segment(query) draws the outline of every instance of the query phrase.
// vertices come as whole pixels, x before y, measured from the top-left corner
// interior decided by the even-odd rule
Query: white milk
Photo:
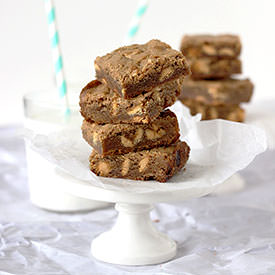
[[[26,152],[28,172],[28,177],[30,196],[31,202],[37,206],[48,210],[64,212],[79,211],[96,209],[106,206],[106,203],[99,202],[81,198],[74,196],[59,188],[57,182],[65,179],[56,172],[56,167],[26,145]],[[63,112],[63,106],[60,104],[53,104],[53,102],[59,102],[59,99],[57,98],[55,93],[45,92],[35,92],[37,93],[27,94],[24,98],[24,105],[25,115],[24,124],[25,128],[29,129],[38,134],[42,134],[46,135],[52,132],[63,129],[80,129],[82,121],[82,117],[80,116],[78,104],[71,105],[71,113],[70,118],[66,119]],[[77,94],[76,100],[70,102],[77,102],[78,98]],[[69,180],[67,176],[65,180]]]

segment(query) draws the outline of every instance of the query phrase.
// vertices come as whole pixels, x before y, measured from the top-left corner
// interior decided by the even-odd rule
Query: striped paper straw
[[[125,44],[130,44],[133,40],[137,33],[140,27],[141,21],[142,18],[146,11],[148,7],[148,0],[139,0],[138,5],[138,7],[131,21],[129,29],[125,38],[124,41]]]
[[[55,8],[52,0],[45,0],[45,5],[48,24],[49,34],[50,39],[51,43],[52,52],[54,65],[54,70],[55,76],[60,98],[64,101],[65,114],[67,117],[70,113],[68,97],[67,90],[67,86],[64,74],[63,62],[62,57],[59,40],[59,37],[57,29],[56,19],[55,12]]]

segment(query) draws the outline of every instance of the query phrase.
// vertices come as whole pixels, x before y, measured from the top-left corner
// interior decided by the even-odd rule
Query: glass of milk
[[[53,211],[66,212],[92,210],[106,206],[106,203],[85,199],[74,196],[59,188],[57,182],[66,180],[56,171],[56,167],[26,145],[26,152],[28,172],[28,177],[30,196],[31,202],[35,205],[42,208]],[[60,100],[56,91],[39,91],[27,94],[23,97],[24,107],[24,127],[32,131],[37,134],[41,134],[46,135],[59,130],[66,129],[81,129],[82,118],[79,112],[79,92],[70,92],[69,95],[70,108],[71,112],[70,116],[66,118],[64,114],[65,109],[63,104]]]

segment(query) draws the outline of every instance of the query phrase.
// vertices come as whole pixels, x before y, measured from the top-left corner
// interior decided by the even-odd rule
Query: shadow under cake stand
[[[116,222],[111,230],[103,233],[97,237],[92,242],[91,249],[92,255],[97,259],[109,263],[127,265],[142,265],[157,264],[165,262],[175,257],[177,249],[176,242],[157,230],[154,226],[150,216],[150,212],[153,208],[152,204],[163,202],[173,202],[186,200],[203,196],[212,192],[215,187],[205,187],[195,186],[187,188],[165,192],[156,190],[149,193],[140,193],[128,192],[117,190],[113,191],[102,187],[96,187],[87,182],[77,180],[73,181],[66,181],[66,174],[60,170],[63,175],[63,180],[58,183],[68,192],[83,198],[115,203],[115,208],[119,214]]]

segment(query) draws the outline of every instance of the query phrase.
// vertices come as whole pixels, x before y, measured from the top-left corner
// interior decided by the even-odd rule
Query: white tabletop
[[[134,274],[251,274],[275,274],[275,202],[274,198],[275,186],[275,151],[269,151],[257,157],[255,161],[240,173],[247,182],[246,189],[238,193],[219,196],[220,197],[208,196],[202,198],[175,204],[158,204],[152,213],[152,217],[158,229],[166,233],[178,243],[179,250],[175,259],[167,263],[153,266],[135,267],[116,266],[99,262],[93,259],[90,253],[90,244],[92,239],[112,226],[116,216],[116,211],[110,208],[88,213],[68,214],[62,214],[47,212],[31,205],[28,199],[26,167],[23,142],[17,135],[17,127],[0,128],[0,237],[0,274]]]

